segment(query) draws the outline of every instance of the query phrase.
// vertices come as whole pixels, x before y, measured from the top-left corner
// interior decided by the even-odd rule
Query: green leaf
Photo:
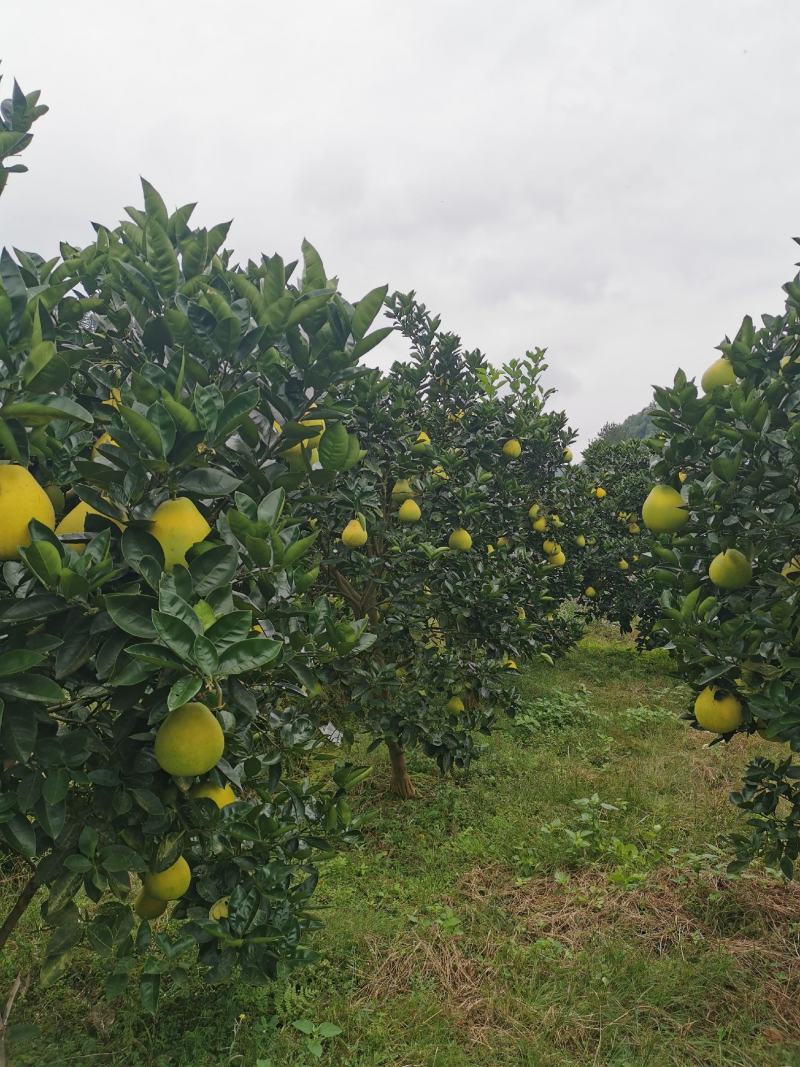
[[[300,539],[287,547],[284,554],[284,566],[288,567],[299,559],[308,552],[318,538],[319,530],[313,533]]]
[[[307,290],[323,289],[327,287],[327,276],[321,258],[316,249],[304,238],[301,245],[304,264],[303,288]]]
[[[169,215],[165,203],[161,196],[151,183],[145,179],[141,178],[141,183],[144,195],[145,212],[148,220],[152,220],[159,224],[164,230],[168,230],[169,220]]]
[[[207,637],[200,635],[195,638],[193,650],[193,659],[206,677],[211,677],[216,673],[219,666],[219,659],[214,645]]]
[[[146,973],[141,976],[139,989],[142,1008],[148,1013],[152,1015],[156,1014],[160,990],[161,976],[156,973]]]
[[[138,852],[124,845],[118,844],[112,844],[103,849],[100,854],[99,863],[102,868],[110,872],[135,871],[139,872],[147,870],[147,863]]]
[[[356,341],[360,341],[365,335],[383,305],[388,289],[388,284],[374,289],[367,293],[357,305],[354,311],[351,322],[351,333]]]
[[[213,644],[219,654],[230,646],[246,639],[252,630],[252,612],[247,610],[241,610],[228,613],[216,621],[209,629],[205,635]]]
[[[118,411],[134,437],[153,457],[164,458],[162,437],[157,428],[143,415],[125,405],[119,404]]]
[[[286,496],[285,490],[281,487],[272,491],[259,502],[257,512],[257,519],[270,525],[275,525],[279,520],[284,509]]]
[[[171,688],[168,695],[167,704],[169,710],[173,710],[190,701],[202,687],[202,679],[194,675],[185,675],[174,683]]]
[[[218,674],[222,677],[244,673],[251,670],[259,669],[276,660],[280,655],[283,647],[282,642],[262,638],[250,638],[232,645],[225,650],[220,657]]]
[[[35,831],[33,825],[23,815],[15,815],[8,821],[0,824],[0,832],[10,847],[16,852],[29,858],[35,857],[37,849]]]
[[[147,224],[146,231],[146,237],[148,261],[154,270],[155,278],[161,295],[166,298],[172,297],[177,289],[180,278],[180,271],[177,256],[169,237],[165,226],[155,219],[150,219]]]
[[[48,588],[52,588],[58,581],[62,567],[62,557],[58,549],[48,541],[38,540],[33,542],[26,548],[20,548],[19,554],[33,574]]]
[[[186,492],[203,497],[221,497],[231,495],[241,484],[241,479],[236,478],[221,469],[210,467],[196,469],[183,474],[178,483],[179,488]]]
[[[320,440],[319,449],[319,457],[322,467],[333,470],[342,470],[347,459],[349,444],[349,436],[342,423],[334,423],[328,425]]]
[[[5,405],[0,410],[0,414],[5,418],[13,418],[30,425],[36,425],[56,419],[66,419],[92,425],[94,420],[91,413],[73,400],[67,397],[59,396],[41,398],[36,402],[17,402]]]
[[[218,588],[230,584],[236,572],[238,561],[236,550],[230,546],[220,546],[208,550],[192,560],[189,570],[191,575],[196,593],[201,597],[205,597]]]
[[[188,625],[179,619],[154,609],[151,613],[152,621],[158,635],[165,644],[183,659],[190,659],[195,639],[195,631]]]
[[[353,355],[358,358],[366,354],[394,332],[393,327],[382,327],[365,336],[354,346]]]
[[[20,649],[0,654],[0,679],[22,673],[39,664],[45,657],[40,651]]]
[[[7,697],[51,705],[61,704],[65,698],[65,694],[61,687],[53,680],[43,675],[30,673],[19,675],[9,679],[0,680],[0,693]]]
[[[112,594],[104,597],[104,605],[114,624],[120,629],[134,636],[153,640],[157,635],[152,619],[152,612],[156,603],[150,598],[139,595],[119,594]]]

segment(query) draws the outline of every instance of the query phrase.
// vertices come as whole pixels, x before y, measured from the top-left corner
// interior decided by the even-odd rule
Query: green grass
[[[519,726],[498,732],[468,776],[442,782],[421,757],[410,760],[421,798],[404,805],[385,797],[386,773],[382,760],[354,803],[376,814],[364,844],[326,864],[319,894],[326,928],[314,938],[320,962],[271,988],[205,987],[197,975],[186,989],[166,988],[154,1021],[142,1015],[134,999],[103,1002],[101,973],[89,956],[79,956],[67,977],[48,991],[32,987],[14,1011],[14,1022],[38,1026],[38,1036],[11,1045],[11,1064],[41,1067],[122,1064],[138,1067],[304,1066],[316,1062],[354,1067],[518,1067],[718,1065],[728,1067],[800,1066],[800,892],[763,874],[728,881],[717,842],[738,820],[726,797],[747,759],[771,746],[745,738],[711,749],[677,718],[688,700],[662,653],[637,655],[630,644],[597,632],[555,668],[544,666],[519,672],[526,708]],[[4,989],[44,940],[36,909],[30,911],[0,966]],[[316,1061],[294,1021],[339,1026]]]

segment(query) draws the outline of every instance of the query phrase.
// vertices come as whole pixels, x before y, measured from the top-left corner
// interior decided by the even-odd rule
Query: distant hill
[[[652,436],[656,433],[656,428],[651,418],[652,407],[648,406],[640,411],[629,416],[621,423],[606,423],[597,434],[592,443],[601,442],[611,444],[631,439],[642,439]]]

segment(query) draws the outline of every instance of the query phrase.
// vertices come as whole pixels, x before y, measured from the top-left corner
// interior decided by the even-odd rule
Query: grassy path
[[[676,719],[686,700],[660,653],[638,657],[629,645],[595,636],[558,665],[520,673],[528,708],[513,731],[499,733],[465,782],[439,781],[422,759],[411,768],[423,797],[404,806],[385,799],[382,767],[356,802],[376,813],[366,846],[330,861],[322,883],[325,929],[316,939],[320,962],[276,990],[192,987],[166,992],[155,1023],[144,1024],[136,1003],[103,1003],[87,957],[59,987],[29,993],[15,1013],[16,1022],[39,1025],[39,1037],[15,1047],[11,1063],[41,1067],[123,1064],[133,1067],[300,1067],[317,1062],[353,1067],[544,1067],[709,1065],[756,1067],[800,1066],[800,891],[762,875],[728,881],[716,842],[738,819],[726,798],[747,758],[772,746],[748,739],[706,750],[703,738]],[[17,940],[14,958],[2,963],[3,989],[39,934],[34,914]],[[323,1030],[309,1038],[304,1020]]]

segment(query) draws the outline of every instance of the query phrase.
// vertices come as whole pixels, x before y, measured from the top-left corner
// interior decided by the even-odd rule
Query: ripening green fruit
[[[319,576],[320,570],[320,566],[316,565],[305,572],[295,572],[294,579],[295,587],[299,593],[305,592],[312,586]]]
[[[585,590],[585,596],[589,599],[593,599],[597,596],[596,589],[592,586],[588,586]]]
[[[573,451],[569,448],[565,448],[563,451],[563,457],[566,463],[570,463],[573,458]]]
[[[342,532],[341,537],[342,542],[349,548],[359,548],[363,546],[369,538],[367,532],[361,524],[358,519],[352,519],[347,524]]]
[[[737,729],[741,726],[744,720],[741,701],[735,696],[713,685],[703,689],[696,699],[694,707],[695,718],[701,727],[712,732],[724,734]]]
[[[415,496],[410,480],[406,479],[399,479],[395,482],[391,492],[391,496],[393,501],[400,503]]]
[[[539,514],[541,507],[538,503],[533,503],[529,509],[528,514],[531,519],[532,520],[536,519]]]
[[[446,710],[451,714],[459,714],[464,711],[465,706],[460,696],[454,695],[447,701]]]
[[[662,484],[658,484],[652,488],[642,507],[642,517],[645,524],[652,533],[665,533],[674,532],[683,527],[688,520],[689,516],[686,503],[678,492],[672,487]]]
[[[398,511],[398,517],[399,521],[409,523],[415,523],[419,521],[421,517],[421,509],[413,499],[407,499],[401,505]]]
[[[580,534],[575,539],[575,543],[578,547],[582,548],[586,546],[586,539],[584,535]]]
[[[218,720],[203,703],[191,702],[174,709],[169,713],[157,731],[154,747],[155,757],[160,767],[169,774],[178,777],[193,777],[207,773],[217,764],[224,751],[224,735]]]
[[[628,561],[624,559],[620,559],[617,564],[618,569],[622,571],[628,571],[629,567]]]
[[[740,551],[736,549],[728,549],[716,555],[710,564],[708,574],[712,582],[720,588],[728,590],[739,590],[748,584],[752,577],[752,566],[748,558]]]
[[[167,904],[167,900],[161,900],[151,897],[143,888],[137,896],[134,905],[134,910],[137,916],[144,920],[150,920],[158,917],[166,910]]]
[[[464,528],[457,528],[450,535],[448,543],[450,548],[459,551],[466,552],[470,550],[472,546],[472,539],[469,533]]]
[[[521,443],[516,439],[511,439],[506,441],[502,448],[503,455],[507,458],[514,459],[519,457],[522,450]]]
[[[156,900],[165,901],[175,900],[184,895],[188,889],[191,881],[191,871],[187,862],[182,855],[169,867],[157,873],[149,872],[144,875],[143,881],[144,891],[147,896]]]
[[[701,387],[706,394],[717,388],[735,384],[736,376],[730,361],[725,357],[721,357],[712,363],[703,374],[701,380]]]

